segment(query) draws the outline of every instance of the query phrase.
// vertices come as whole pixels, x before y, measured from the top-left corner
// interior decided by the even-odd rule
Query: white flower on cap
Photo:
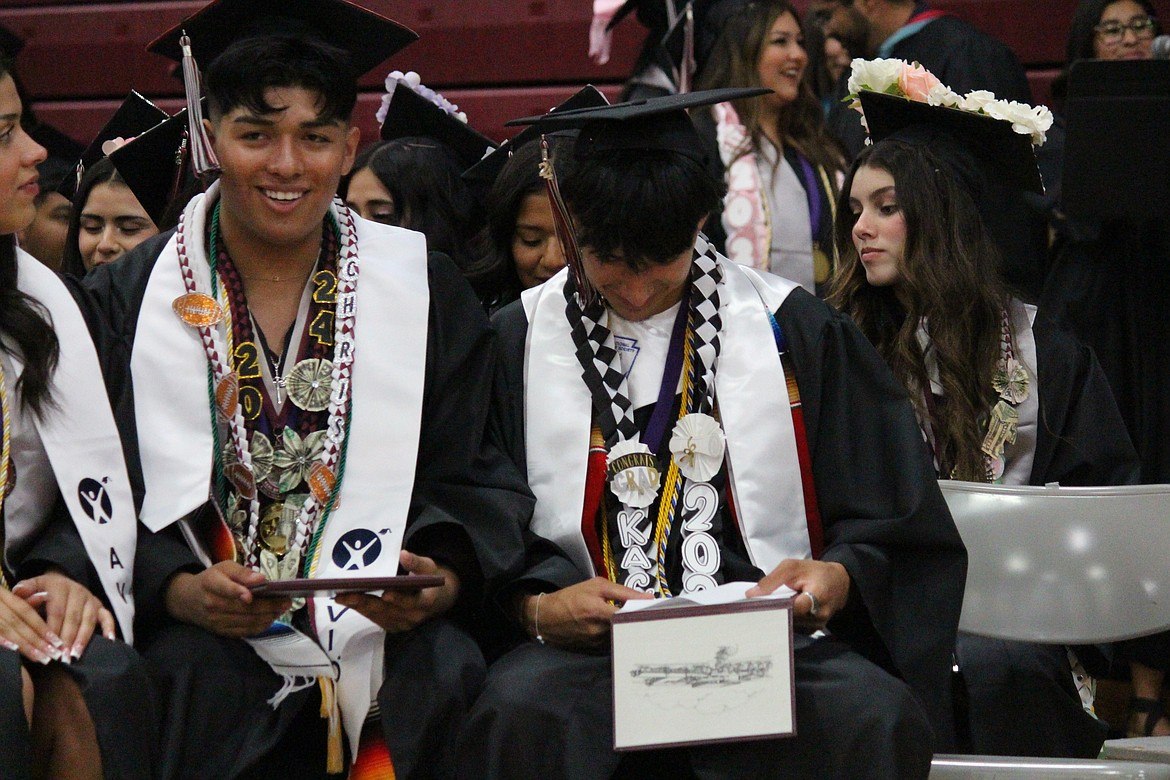
[[[848,89],[851,96],[862,90],[881,92],[889,92],[891,88],[897,85],[905,65],[904,61],[897,59],[879,59],[867,60],[858,58],[853,60],[851,64],[851,75],[848,81]]]

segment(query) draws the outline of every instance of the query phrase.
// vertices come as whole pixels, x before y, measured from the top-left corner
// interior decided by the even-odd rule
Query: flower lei
[[[1000,357],[992,379],[993,389],[998,393],[999,399],[989,412],[986,435],[981,447],[985,460],[988,482],[997,482],[1003,475],[1006,462],[1004,454],[1007,445],[1016,443],[1019,421],[1018,406],[1029,397],[1029,380],[1027,372],[1014,353],[1009,315],[1005,308],[1002,316]]]
[[[225,452],[235,460],[216,469],[248,507],[245,539],[235,539],[244,564],[256,569],[260,564],[257,539],[260,525],[259,496],[251,450],[239,395],[239,376],[229,368],[225,308],[219,303],[220,287],[210,252],[207,278],[197,273],[188,256],[188,224],[194,209],[204,202],[194,200],[181,216],[175,237],[180,270],[187,292],[172,303],[179,319],[199,332],[208,363],[209,394],[215,418],[227,424],[229,442]],[[337,301],[334,328],[335,358],[332,369],[325,440],[318,459],[309,467],[308,480],[310,491],[297,517],[295,536],[288,548],[301,560],[309,559],[315,569],[316,548],[327,517],[336,505],[344,464],[350,413],[350,382],[354,352],[353,334],[358,270],[357,242],[352,213],[337,199],[333,206],[338,215],[339,249]],[[219,466],[222,451],[218,439],[218,424],[213,423],[215,455]]]
[[[1033,144],[1039,146],[1045,142],[1047,132],[1053,124],[1053,115],[1045,106],[1032,106],[1018,102],[997,99],[993,92],[982,90],[972,91],[962,97],[942,83],[934,75],[917,63],[911,63],[898,59],[853,59],[848,84],[849,93],[844,100],[861,113],[861,105],[857,94],[863,90],[893,95],[915,101],[989,116],[995,119],[1010,122],[1015,133],[1030,136]],[[865,125],[864,113],[861,121]]]

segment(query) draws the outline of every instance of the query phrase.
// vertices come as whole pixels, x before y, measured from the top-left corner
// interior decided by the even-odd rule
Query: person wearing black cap
[[[201,175],[219,167],[218,181],[187,205],[175,231],[155,238],[85,277],[82,291],[120,403],[120,420],[141,470],[143,534],[137,560],[144,602],[140,646],[152,665],[165,708],[160,777],[316,776],[367,769],[377,777],[442,777],[450,773],[449,745],[485,671],[483,657],[468,633],[445,615],[472,623],[481,590],[520,561],[519,524],[532,505],[518,474],[479,455],[492,373],[492,331],[470,289],[447,257],[430,255],[421,234],[360,219],[334,197],[340,180],[352,164],[360,133],[350,122],[358,76],[415,38],[413,32],[341,0],[217,0],[162,37],[153,48],[176,57],[184,49],[207,64],[208,120],[200,123],[195,65],[185,56],[193,165]],[[253,594],[253,587],[293,578],[386,577],[400,572],[442,577],[440,586],[335,596],[324,585],[303,599]]]
[[[359,154],[350,175],[343,180],[340,195],[352,209],[368,219],[412,229],[425,234],[430,250],[443,252],[453,260],[487,309],[501,298],[501,262],[491,252],[483,206],[470,183],[461,178],[464,171],[479,162],[496,144],[469,126],[465,116],[441,96],[419,85],[416,74],[394,72],[387,79],[388,95],[383,97],[384,112],[379,112],[382,142]]]
[[[495,258],[497,299],[492,306],[495,310],[517,299],[521,291],[543,283],[565,267],[564,255],[556,232],[551,204],[546,193],[546,181],[540,176],[541,135],[536,128],[526,128],[494,150],[464,172],[463,177],[483,198]],[[552,110],[556,111],[608,105],[608,100],[594,87],[588,84]],[[574,132],[545,136],[549,144],[548,158],[555,163],[562,138]]]
[[[72,209],[67,230],[61,271],[80,277],[96,265],[111,262],[139,243],[158,233],[158,227],[108,155],[128,141],[167,120],[167,113],[133,90],[84,150],[76,163],[74,172],[61,183],[59,191],[71,199]]]
[[[883,356],[909,392],[940,478],[1019,485],[1115,485],[1136,483],[1138,463],[1107,382],[1093,354],[1041,311],[1013,297],[997,272],[999,252],[985,223],[988,178],[994,178],[1014,189],[1041,189],[1028,116],[1044,114],[1023,106],[984,105],[989,114],[1016,117],[1009,122],[960,106],[930,105],[897,95],[860,91],[860,103],[875,143],[862,154],[845,181],[836,229],[840,266],[829,301],[850,315]],[[1105,736],[1105,724],[1090,714],[1092,684],[1084,669],[1100,657],[1093,648],[1077,648],[1071,659],[1067,647],[1001,641],[959,633],[956,654],[968,692],[969,751],[982,754],[1096,757]]]
[[[37,165],[45,160],[45,151],[22,128],[21,103],[7,62],[0,58],[0,455],[0,777],[150,778],[154,728],[152,699],[142,662],[132,649],[134,608],[133,575],[136,522],[130,483],[113,414],[104,392],[99,362],[82,315],[57,275],[15,245],[14,235],[32,220],[39,191]]]
[[[641,753],[636,765],[656,777],[927,777],[933,749],[950,747],[948,674],[965,574],[965,552],[935,481],[906,394],[853,324],[794,283],[732,263],[717,255],[698,231],[720,197],[723,183],[706,169],[703,145],[684,109],[759,94],[762,90],[716,90],[524,120],[547,130],[580,127],[569,169],[556,175],[569,267],[495,316],[502,352],[492,430],[526,475],[537,497],[526,572],[498,594],[532,640],[495,662],[459,747],[465,777],[610,777],[623,761],[612,749],[611,660],[604,654],[614,602],[680,594],[731,581],[758,582],[747,595],[770,593],[783,584],[794,588],[796,738]],[[706,523],[691,512],[703,504],[712,508]]]

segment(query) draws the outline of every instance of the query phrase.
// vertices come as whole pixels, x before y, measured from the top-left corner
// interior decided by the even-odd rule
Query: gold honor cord
[[[10,410],[6,385],[6,379],[2,366],[0,366],[0,412],[2,432],[2,446],[0,446],[0,588],[9,589],[3,569],[3,562],[5,550],[5,536],[3,527],[4,519],[3,509],[9,486],[8,482],[10,465]]]

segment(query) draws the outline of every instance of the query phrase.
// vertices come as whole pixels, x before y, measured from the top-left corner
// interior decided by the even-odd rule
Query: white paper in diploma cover
[[[729,583],[714,589],[669,599],[630,601],[613,617],[612,646],[614,697],[615,750],[627,750],[789,736],[796,732],[793,691],[792,590],[784,588],[769,596],[748,599],[743,595],[755,583]]]

